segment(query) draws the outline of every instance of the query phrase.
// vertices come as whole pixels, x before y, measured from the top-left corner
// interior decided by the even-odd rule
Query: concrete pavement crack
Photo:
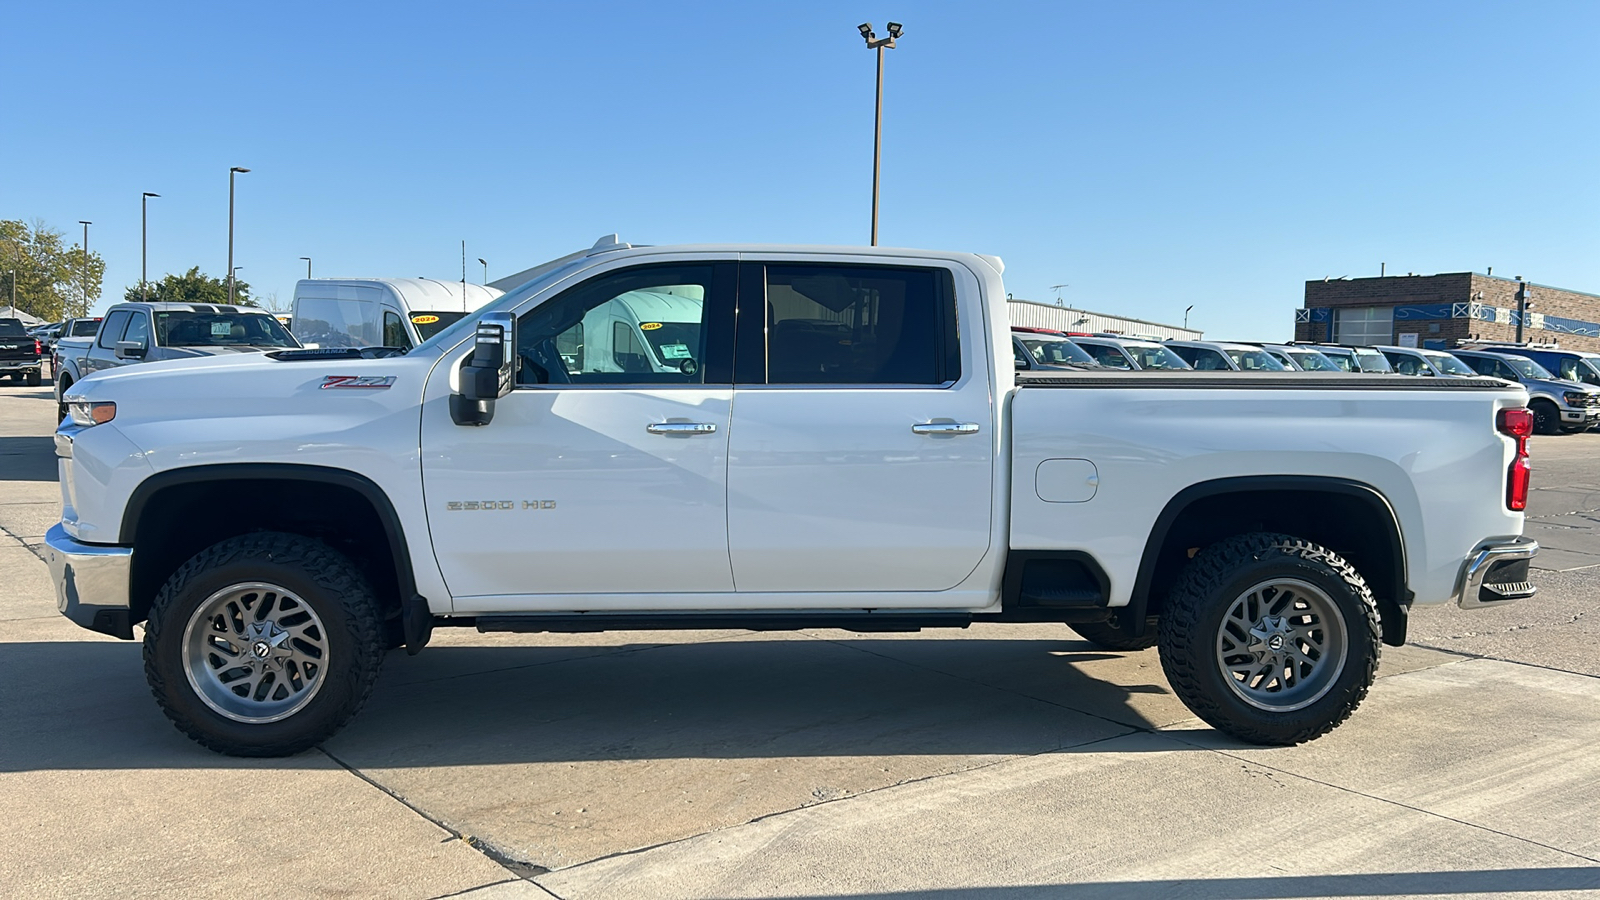
[[[502,867],[518,879],[531,882],[533,877],[550,872],[549,868],[519,858],[498,847],[472,835],[463,833],[338,757],[325,748],[318,746],[318,751],[351,774],[387,795],[420,817],[450,834]]]
[[[1408,810],[1475,829],[1592,863],[1600,863],[1600,858],[1591,857],[1535,840],[1396,800],[1376,795],[1286,770],[1223,750],[1190,743],[1173,734],[1174,739],[1201,750],[1206,750],[1251,766],[1272,771],[1288,777],[1327,787],[1345,793]]]
[[[1600,675],[1519,660],[1485,654],[1475,653],[1458,648],[1446,648],[1415,642],[1408,642],[1408,645],[1421,647],[1462,656],[1467,658],[1501,662],[1515,665],[1589,678],[1600,679]]]

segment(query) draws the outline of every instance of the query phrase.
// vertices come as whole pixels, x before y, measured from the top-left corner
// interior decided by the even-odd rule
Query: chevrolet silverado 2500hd
[[[1015,373],[1000,260],[983,255],[887,249],[731,246],[635,247],[605,239],[410,350],[292,349],[108,369],[73,384],[57,440],[64,504],[46,543],[62,613],[85,627],[129,639],[142,621],[147,678],[161,707],[180,729],[211,749],[238,755],[292,754],[334,734],[368,698],[387,649],[420,650],[436,626],[555,632],[666,628],[910,630],[991,622],[1061,622],[1107,648],[1157,645],[1171,688],[1205,721],[1244,740],[1287,745],[1317,737],[1348,717],[1372,684],[1381,643],[1401,644],[1413,604],[1500,605],[1533,594],[1526,572],[1537,545],[1521,537],[1528,482],[1526,391],[1496,380],[1173,372]]]

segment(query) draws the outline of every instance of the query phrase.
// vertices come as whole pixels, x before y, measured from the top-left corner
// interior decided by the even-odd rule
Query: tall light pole
[[[88,238],[88,227],[93,223],[85,220],[78,220],[83,227],[83,303],[80,311],[80,315],[87,315],[89,304],[88,298],[89,286],[89,261]]]
[[[1187,306],[1184,312],[1183,327],[1187,330],[1187,324],[1190,311],[1194,308],[1194,304]]]
[[[149,198],[157,198],[161,195],[150,192],[142,192],[141,203],[141,299],[148,301],[147,276],[147,203]]]
[[[478,262],[483,266],[483,283],[487,286],[487,264],[486,260],[482,258],[478,258]]]
[[[234,252],[234,236],[235,176],[239,173],[248,173],[250,169],[242,167],[230,167],[230,186],[228,232],[228,303],[233,305],[234,297],[234,268],[233,264]]]
[[[871,245],[876,246],[878,242],[878,223],[881,143],[884,49],[894,49],[896,40],[902,35],[903,29],[901,23],[889,22],[887,28],[890,35],[886,38],[876,38],[870,23],[864,23],[857,28],[870,49],[877,50],[877,75],[872,200]]]
[[[308,280],[312,278],[312,257],[301,257],[300,259],[307,262],[307,273],[306,277]]]

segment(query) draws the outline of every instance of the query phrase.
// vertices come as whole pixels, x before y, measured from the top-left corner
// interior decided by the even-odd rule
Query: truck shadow
[[[594,645],[548,643],[538,646],[439,646],[414,659],[394,652],[368,706],[327,748],[348,765],[420,767],[604,760],[1026,754],[1066,750],[1189,718],[1162,680],[1154,652],[1107,654],[1077,640],[818,639],[788,632],[760,638],[740,633],[694,643]],[[0,644],[0,675],[8,712],[0,721],[0,771],[125,768],[303,767],[307,757],[283,761],[228,760],[192,744],[166,721],[147,692],[137,644],[90,641]]]
[[[0,436],[0,479],[7,480],[54,482],[58,480],[58,467],[54,449],[54,438],[50,436]]]

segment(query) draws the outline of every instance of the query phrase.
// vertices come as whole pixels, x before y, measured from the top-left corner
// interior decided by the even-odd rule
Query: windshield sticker
[[[439,321],[439,317],[435,315],[416,315],[411,317],[411,321],[415,324],[422,325],[437,323]]]
[[[364,376],[342,375],[327,375],[319,386],[321,390],[336,389],[375,389],[380,390],[390,388],[396,380],[396,376]]]
[[[222,320],[220,321],[213,321],[210,326],[211,337],[227,337],[231,336],[232,324],[228,321]]]
[[[662,345],[660,349],[662,354],[663,359],[669,360],[686,359],[691,357],[691,353],[687,345],[682,343]]]
[[[657,330],[663,327],[661,322],[647,322],[640,325],[641,330],[646,331],[650,331]]]

